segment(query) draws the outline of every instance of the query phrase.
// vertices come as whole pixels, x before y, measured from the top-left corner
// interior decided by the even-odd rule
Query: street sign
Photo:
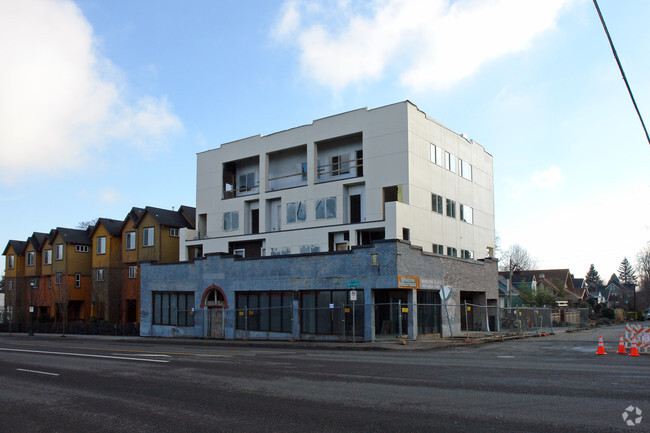
[[[348,287],[355,288],[359,287],[361,283],[357,281],[349,281],[351,282],[347,282],[346,285]]]
[[[349,293],[350,301],[357,301],[357,291],[355,290],[351,290]]]

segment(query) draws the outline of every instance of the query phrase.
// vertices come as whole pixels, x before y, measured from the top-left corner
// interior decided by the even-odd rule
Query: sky
[[[72,227],[98,217],[123,219],[132,206],[178,207],[183,204],[195,207],[196,153],[239,139],[309,124],[316,119],[364,107],[375,108],[407,99],[444,125],[479,142],[493,156],[496,230],[502,250],[519,243],[536,259],[539,269],[568,268],[577,278],[585,275],[591,262],[606,281],[626,256],[634,264],[636,255],[650,240],[650,146],[628,95],[592,1],[584,0],[425,0],[192,1],[0,0],[0,245],[11,239],[25,240],[35,231],[46,232],[55,227]],[[645,122],[650,122],[650,2],[643,0],[599,0],[599,4]]]

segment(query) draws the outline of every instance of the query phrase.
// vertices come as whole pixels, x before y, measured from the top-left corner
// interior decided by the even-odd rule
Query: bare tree
[[[499,266],[502,271],[507,271],[514,272],[524,270],[530,270],[536,267],[537,264],[535,259],[530,255],[526,249],[517,244],[513,244],[508,249],[504,251],[499,261]]]
[[[79,222],[76,227],[78,229],[84,230],[90,227],[94,227],[98,220],[97,218],[91,220]]]
[[[644,249],[637,254],[637,266],[639,285],[639,299],[637,299],[642,310],[650,306],[650,241]]]

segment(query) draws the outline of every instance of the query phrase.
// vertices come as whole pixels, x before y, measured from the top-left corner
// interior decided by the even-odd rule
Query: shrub
[[[601,316],[604,318],[611,319],[609,320],[614,320],[616,316],[615,310],[613,308],[607,307],[603,307],[601,310]]]

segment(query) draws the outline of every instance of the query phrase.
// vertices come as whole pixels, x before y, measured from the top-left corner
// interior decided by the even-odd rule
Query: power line
[[[604,29],[610,45],[614,56],[619,68],[630,96],[635,109],[637,113],[645,133],[647,140],[650,145],[650,135],[649,135],[640,112],[637,105],[631,89],[618,56],[601,12],[596,0],[593,0],[596,9]]]

